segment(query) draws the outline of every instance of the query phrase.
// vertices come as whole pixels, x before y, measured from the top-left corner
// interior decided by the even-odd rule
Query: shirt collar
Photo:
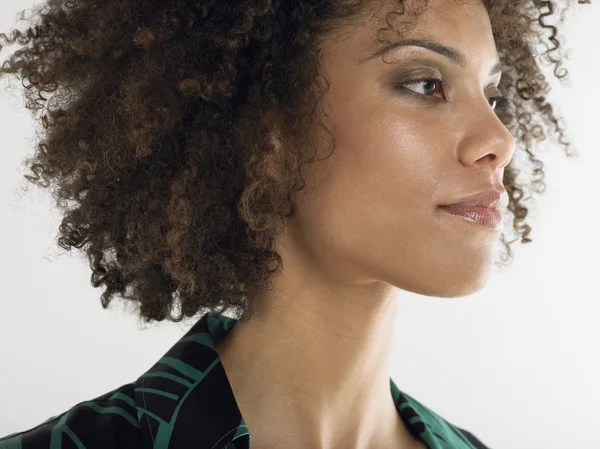
[[[188,447],[198,449],[250,449],[250,434],[238,406],[216,349],[217,344],[236,324],[238,320],[209,311],[199,320],[145,373],[135,381],[135,396],[138,419],[142,436],[142,448],[147,449],[160,449]],[[390,377],[390,391],[399,414],[410,432],[424,441],[430,449],[476,448],[453,426],[431,410],[405,393],[401,392]]]

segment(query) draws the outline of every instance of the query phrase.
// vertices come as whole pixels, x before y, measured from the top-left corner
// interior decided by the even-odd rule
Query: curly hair
[[[28,110],[43,109],[47,92],[57,92],[41,120],[45,131],[33,157],[25,160],[33,175],[25,175],[26,181],[51,190],[57,206],[63,213],[57,244],[66,250],[84,247],[92,272],[92,286],[106,285],[100,302],[105,310],[116,294],[131,301],[144,322],[168,320],[177,322],[206,310],[221,314],[232,308],[243,322],[251,318],[253,295],[272,288],[271,279],[283,270],[283,262],[274,245],[288,218],[293,218],[298,208],[290,194],[305,187],[302,166],[315,161],[316,149],[312,136],[316,126],[323,126],[322,100],[328,84],[320,77],[320,45],[329,32],[364,17],[372,2],[365,0],[169,0],[74,1],[50,0],[33,10],[34,19],[26,30],[12,30],[12,39],[0,34],[6,43],[24,45],[3,64],[0,75],[17,74],[29,84],[24,84]],[[503,182],[509,195],[513,229],[524,244],[530,242],[531,227],[526,224],[528,191],[543,192],[544,165],[533,153],[533,142],[546,139],[545,128],[556,134],[567,155],[572,155],[562,124],[545,97],[549,90],[535,53],[533,44],[544,43],[547,50],[541,55],[554,64],[554,77],[565,78],[567,69],[559,70],[562,57],[550,55],[561,48],[556,27],[546,23],[546,18],[560,12],[552,0],[483,0],[489,14],[498,52],[507,69],[498,88],[507,101],[497,114],[516,139],[516,153],[526,153],[533,168],[529,185],[518,183],[517,157],[505,168]],[[502,233],[506,262],[512,258],[511,244]],[[285,142],[285,152],[276,152],[274,136]],[[403,14],[406,0],[396,0],[401,10],[389,14]]]

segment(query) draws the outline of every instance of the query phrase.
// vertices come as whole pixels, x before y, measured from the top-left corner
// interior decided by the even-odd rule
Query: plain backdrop
[[[547,186],[544,195],[534,195],[527,221],[532,227],[532,244],[515,244],[513,264],[502,269],[495,266],[486,289],[464,298],[432,298],[398,290],[398,316],[391,375],[399,387],[453,423],[469,430],[494,449],[600,449],[600,336],[599,251],[600,85],[600,1],[592,5],[576,5],[561,32],[565,39],[569,80],[561,84],[552,76],[550,67],[544,68],[553,89],[550,98],[561,114],[579,158],[568,158],[558,144],[550,140],[541,147]],[[0,258],[2,297],[0,312],[0,436],[32,427],[82,401],[93,398],[132,381],[152,366],[191,326],[166,322],[145,327],[115,299],[109,310],[102,310],[99,298],[104,289],[94,289],[90,283],[90,269],[81,255],[65,252],[55,244],[60,217],[47,193],[33,189],[24,195],[17,188],[25,171],[20,162],[33,153],[34,133],[42,125],[31,116],[19,95],[5,91],[6,80],[0,92],[0,207],[2,232]],[[17,22],[17,13],[35,3],[21,0],[2,0],[0,7],[0,33],[24,26]],[[0,52],[1,61],[14,51],[15,45]],[[19,82],[13,79],[10,85],[20,89]]]

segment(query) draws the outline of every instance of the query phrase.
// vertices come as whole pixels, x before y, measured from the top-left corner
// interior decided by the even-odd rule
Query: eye
[[[495,104],[493,108],[495,111],[503,109],[507,106],[507,102],[506,98],[500,95],[501,96],[496,96],[488,97],[488,100],[492,100],[496,103]]]
[[[397,85],[397,88],[400,89],[413,96],[424,97],[428,100],[430,96],[428,93],[435,93],[439,91],[443,92],[443,87],[446,83],[446,80],[442,78],[425,78],[403,83]],[[502,95],[498,96],[492,96],[487,98],[493,102],[492,109],[496,110],[504,108],[507,103],[506,99]],[[421,89],[423,93],[416,92],[411,87],[417,87]],[[436,85],[440,87],[436,90]]]
[[[437,89],[435,89],[435,83],[438,83],[442,88],[445,83],[445,79],[435,78],[426,78],[412,81],[400,84],[397,87],[403,90],[406,90],[418,96],[424,97],[428,97],[429,95],[425,93],[415,93],[413,89],[408,89],[408,87],[417,87],[421,86],[425,92],[431,92],[433,86],[433,92],[435,93]]]

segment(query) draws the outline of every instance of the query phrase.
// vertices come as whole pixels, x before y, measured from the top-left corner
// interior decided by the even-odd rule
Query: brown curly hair
[[[45,188],[53,186],[52,195],[63,214],[58,243],[64,249],[84,247],[92,270],[92,286],[107,285],[100,302],[105,310],[116,293],[139,307],[138,314],[147,322],[167,319],[176,322],[205,310],[221,313],[233,308],[241,321],[251,318],[252,296],[271,287],[271,278],[283,269],[282,259],[273,246],[287,219],[293,217],[298,209],[290,194],[305,187],[302,166],[315,160],[313,129],[321,123],[322,99],[328,85],[320,80],[319,47],[330,31],[362,18],[371,2],[364,0],[175,0],[165,1],[143,0],[50,0],[33,10],[35,19],[25,31],[13,30],[11,39],[0,33],[6,43],[25,45],[4,62],[0,74],[20,74],[31,110],[42,109],[48,93],[58,91],[41,120],[45,132],[34,156],[25,160],[34,176],[26,175],[26,180]],[[499,89],[508,102],[496,113],[516,139],[516,153],[525,152],[533,166],[530,186],[517,184],[517,156],[504,171],[503,183],[511,199],[508,208],[522,243],[530,243],[525,191],[528,186],[540,194],[544,186],[543,163],[534,156],[532,143],[546,138],[542,125],[549,126],[570,156],[570,145],[551,105],[546,100],[548,88],[532,46],[547,39],[552,45],[543,54],[554,66],[554,75],[560,79],[568,74],[559,68],[562,58],[550,56],[560,48],[556,27],[545,21],[559,10],[552,0],[483,0],[490,17],[498,53],[509,70],[503,74]],[[286,152],[276,153],[273,135],[286,142]],[[511,249],[503,234],[502,240],[508,252],[502,260],[511,260]],[[397,0],[401,10],[389,14],[403,14],[405,0]]]

